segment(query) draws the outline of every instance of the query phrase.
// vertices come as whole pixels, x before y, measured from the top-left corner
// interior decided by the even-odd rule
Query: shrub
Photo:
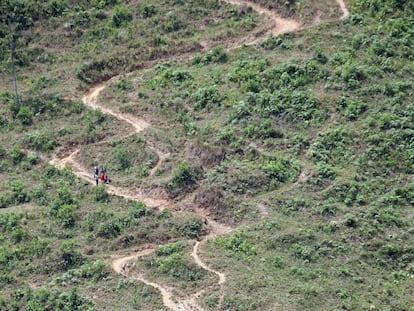
[[[300,244],[296,243],[294,243],[291,247],[291,251],[293,252],[294,256],[298,258],[306,261],[309,262],[313,261],[315,258],[316,254],[314,250],[307,246],[304,246]]]
[[[218,63],[225,63],[227,60],[227,56],[226,52],[223,47],[215,47],[211,52],[207,52],[202,57],[200,54],[196,54],[192,60],[192,64],[194,65],[198,64],[202,64],[206,65],[213,62]]]
[[[243,129],[244,134],[248,137],[251,138],[283,138],[284,136],[282,132],[281,131],[274,128],[274,123],[275,123],[272,119],[268,118],[270,119],[264,119],[259,126],[256,126],[252,124]]]
[[[169,184],[173,187],[185,187],[192,184],[196,182],[196,179],[190,167],[187,162],[182,162],[178,164],[178,165],[172,172],[173,176],[172,180]]]
[[[145,204],[142,202],[135,202],[134,206],[130,209],[129,214],[130,217],[136,219],[147,216],[151,216],[154,213],[152,209],[147,208]]]
[[[322,133],[319,133],[314,144],[311,146],[312,155],[315,159],[328,163],[331,159],[331,161],[335,160],[339,161],[347,158],[348,153],[350,150],[350,135],[343,128],[339,127],[338,128],[330,129]]]
[[[5,194],[0,194],[0,208],[7,208],[11,202],[11,197]]]
[[[232,111],[230,117],[231,121],[240,120],[241,120],[250,115],[250,110],[248,106],[244,101],[240,101],[232,106]]]
[[[274,179],[280,182],[284,182],[289,181],[293,182],[297,179],[300,173],[300,166],[298,161],[294,160],[289,160],[285,158],[281,158],[277,159],[271,160],[265,162],[262,166],[263,172],[264,170],[265,175],[272,179]]]
[[[65,0],[50,0],[52,1],[48,1],[45,11],[47,15],[56,17],[62,15],[62,14],[66,9],[67,5],[67,1]]]
[[[285,40],[284,39],[282,36],[276,36],[276,37],[271,34],[268,38],[260,42],[260,46],[264,49],[269,50],[273,50],[279,47],[282,49],[283,49],[287,50],[291,48],[291,43]]]
[[[187,71],[182,70],[177,68],[171,68],[169,64],[162,64],[155,66],[155,70],[157,74],[149,83],[155,87],[171,85],[185,83],[183,82],[192,80],[191,74]]]
[[[196,110],[200,110],[206,108],[208,109],[220,105],[221,97],[219,93],[219,91],[216,85],[211,85],[213,86],[202,87],[204,88],[199,88],[194,95],[194,107]]]
[[[225,128],[223,129],[218,131],[216,135],[216,141],[221,143],[224,144],[228,144],[228,145],[234,142],[236,139],[235,129],[233,128]]]
[[[21,162],[24,158],[26,155],[20,148],[18,145],[13,145],[13,146],[9,152],[9,156],[13,163],[13,164],[17,164]]]
[[[341,96],[338,103],[338,106],[344,116],[350,120],[356,120],[360,114],[364,112],[367,106],[366,104],[360,101],[352,100],[354,99],[345,96]]]
[[[322,64],[326,64],[328,61],[328,57],[325,55],[320,47],[318,47],[314,50],[314,54],[313,56],[314,60],[315,60]]]
[[[344,220],[344,224],[349,227],[356,227],[357,223],[357,219],[355,215],[351,214],[346,214]]]
[[[13,230],[11,236],[13,240],[14,243],[19,243],[23,241],[23,240],[27,240],[29,237],[29,235],[27,231],[22,228],[18,227]]]
[[[83,279],[84,278],[86,278],[91,279],[96,282],[108,276],[109,272],[104,261],[102,260],[97,260],[91,264],[85,264],[80,267]]]
[[[23,203],[28,202],[30,201],[30,197],[25,188],[25,186],[21,181],[17,180],[13,180],[10,184],[12,193],[12,200],[16,203]]]
[[[25,142],[28,146],[37,150],[46,151],[52,150],[57,146],[57,142],[53,140],[49,137],[51,135],[44,132],[35,132],[27,133],[24,139]]]
[[[352,63],[347,63],[343,65],[341,69],[342,69],[340,74],[342,78],[347,84],[349,88],[354,89],[358,87],[359,87],[361,81],[365,80],[367,76],[363,67],[359,65]]]
[[[123,228],[118,218],[113,218],[107,222],[99,224],[98,228],[97,229],[97,235],[104,238],[110,238],[117,237],[121,232]]]
[[[178,233],[182,236],[186,237],[187,238],[194,239],[199,238],[201,230],[203,225],[201,220],[197,218],[193,218],[191,219],[185,220],[181,222],[175,223],[174,222],[174,227],[177,232]]]
[[[95,201],[100,202],[104,202],[109,200],[109,195],[107,191],[105,186],[103,185],[100,185],[96,186],[94,191],[95,195]]]
[[[83,260],[83,258],[81,254],[75,250],[75,244],[73,240],[64,240],[59,247],[60,256],[59,268],[64,271],[65,270],[74,266],[81,264]]]
[[[29,107],[25,106],[21,106],[16,116],[17,119],[24,125],[31,125],[32,123],[32,119],[33,115]]]
[[[242,257],[246,256],[248,257],[257,255],[257,248],[251,244],[251,243],[247,238],[246,234],[242,232],[235,232],[231,236],[227,237],[218,237],[214,239],[214,244],[218,246],[222,246],[229,250],[230,250],[237,254],[242,255]]]
[[[324,162],[321,161],[316,164],[317,171],[319,176],[326,178],[333,179],[335,179],[336,175],[336,173],[333,167],[330,165]]]
[[[155,5],[151,4],[144,4],[141,8],[141,13],[144,18],[149,18],[151,17],[157,13],[157,9],[156,9]]]
[[[34,154],[29,154],[27,157],[28,162],[32,165],[35,165],[39,163],[40,161],[40,157],[38,155]]]
[[[117,149],[116,153],[115,154],[115,159],[117,160],[118,164],[119,170],[124,170],[131,166],[130,160],[130,157],[128,153],[123,149]]]
[[[186,22],[180,17],[176,15],[174,11],[171,11],[167,13],[167,18],[166,22],[162,25],[163,29],[168,32],[174,32],[179,30],[180,29],[185,27],[186,26]]]
[[[124,26],[129,23],[132,19],[132,15],[129,10],[129,9],[124,6],[120,5],[116,5],[118,6],[115,6],[113,15],[112,16],[112,22],[115,27],[119,27]]]
[[[180,242],[166,244],[166,245],[158,247],[155,252],[157,256],[168,256],[174,253],[176,253],[180,252],[185,248],[185,244],[183,242],[179,241]]]
[[[31,195],[36,202],[37,203],[45,206],[50,202],[50,198],[43,185],[39,185],[33,189]]]
[[[74,205],[64,204],[60,206],[57,212],[57,218],[60,220],[62,227],[66,228],[71,227],[75,224],[75,219],[74,212],[76,208]]]

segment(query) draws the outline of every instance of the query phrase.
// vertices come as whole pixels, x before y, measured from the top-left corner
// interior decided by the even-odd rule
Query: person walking
[[[101,183],[104,183],[105,181],[105,171],[103,170],[101,170],[100,177]]]
[[[99,167],[97,166],[95,166],[94,171],[94,176],[96,184],[97,186],[99,182]]]

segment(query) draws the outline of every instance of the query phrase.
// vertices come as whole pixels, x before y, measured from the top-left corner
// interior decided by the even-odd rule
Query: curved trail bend
[[[155,247],[145,249],[131,252],[125,255],[121,254],[113,255],[111,261],[111,267],[116,273],[124,275],[126,277],[138,280],[159,290],[161,294],[164,305],[168,308],[174,311],[204,311],[197,301],[199,296],[204,292],[204,289],[195,294],[183,298],[174,297],[172,290],[149,280],[141,273],[132,272],[130,268],[135,261],[139,260],[140,257],[148,255],[154,252]],[[231,49],[239,47],[244,44],[251,45],[258,43],[260,39],[262,39],[271,34],[276,36],[286,32],[295,31],[299,30],[301,26],[297,21],[282,18],[274,12],[248,1],[240,0],[220,0],[233,5],[246,5],[251,7],[260,14],[264,14],[273,21],[266,30],[260,34],[256,34],[255,38],[250,37],[228,44],[227,49]],[[85,105],[94,109],[100,109],[103,113],[111,115],[129,124],[134,128],[134,132],[123,136],[126,137],[141,132],[151,126],[147,121],[129,114],[117,112],[98,103],[99,94],[103,91],[108,84],[119,78],[117,76],[104,83],[94,87],[82,97],[83,102]],[[226,280],[225,274],[215,270],[210,267],[202,261],[198,254],[200,245],[205,239],[229,233],[233,230],[232,229],[216,222],[205,215],[200,210],[200,214],[204,216],[208,221],[210,231],[209,235],[205,236],[202,241],[195,241],[191,255],[197,265],[208,271],[217,275],[220,288],[219,306],[224,296],[223,291],[223,285]],[[95,182],[92,177],[90,171],[82,166],[75,158],[81,149],[78,148],[56,156],[49,162],[61,169],[69,165],[72,167],[73,173],[93,184]],[[166,207],[171,206],[169,202],[165,200],[151,197],[144,193],[138,193],[111,185],[108,185],[108,193],[129,199],[143,201],[148,207]],[[149,142],[149,144],[157,153],[159,160],[156,166],[151,170],[150,175],[152,175],[161,162],[168,156],[155,148]],[[341,19],[345,18],[350,15],[343,0],[336,0],[341,9],[342,13]],[[106,140],[95,144],[100,144],[107,143]],[[177,56],[177,60],[181,59]]]

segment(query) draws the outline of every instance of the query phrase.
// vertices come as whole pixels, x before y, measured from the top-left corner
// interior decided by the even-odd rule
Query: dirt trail
[[[248,36],[243,39],[238,40],[232,44],[227,46],[227,49],[231,49],[239,47],[244,44],[247,45],[252,45],[256,44],[271,34],[271,35],[276,36],[288,32],[296,31],[300,29],[300,23],[292,19],[287,19],[281,17],[273,11],[272,11],[252,2],[241,0],[220,0],[223,2],[237,6],[248,6],[250,7],[259,14],[267,16],[272,22],[269,25],[265,30],[259,33],[255,34],[256,38],[252,38]]]
[[[121,274],[128,278],[136,279],[159,290],[161,294],[164,305],[168,308],[174,311],[203,311],[203,308],[198,304],[198,299],[206,289],[203,289],[195,294],[179,299],[172,294],[172,290],[161,285],[148,280],[143,273],[139,273],[130,269],[140,257],[149,255],[155,251],[154,247],[131,252],[125,255],[119,254],[111,256],[111,267],[116,273]],[[252,7],[255,11],[266,16],[272,20],[272,22],[267,29],[259,34],[255,34],[255,38],[249,37],[227,44],[227,49],[237,48],[244,44],[249,45],[255,44],[270,34],[276,36],[286,32],[295,31],[300,29],[300,24],[296,21],[288,19],[283,19],[274,12],[248,1],[240,0],[220,0],[236,6],[245,5]],[[105,114],[111,115],[131,125],[135,129],[133,134],[141,132],[151,125],[145,120],[126,113],[120,113],[109,108],[101,105],[98,101],[99,94],[103,91],[108,84],[120,78],[116,76],[104,83],[93,88],[82,97],[83,103],[88,106],[94,109],[99,109]],[[230,233],[233,229],[214,221],[201,211],[197,211],[208,223],[209,234],[200,241],[195,241],[191,255],[195,263],[207,271],[217,275],[218,279],[217,283],[220,287],[219,307],[224,296],[223,291],[223,285],[226,281],[225,274],[213,269],[203,262],[199,255],[199,247],[206,239],[221,235]],[[89,170],[84,168],[76,160],[76,156],[81,149],[78,148],[55,156],[50,163],[61,169],[69,165],[72,167],[73,173],[93,184],[95,183]],[[139,191],[132,191],[110,185],[108,185],[108,193],[123,197],[128,199],[141,201],[150,207],[167,207],[170,205],[168,201],[150,197],[146,194]],[[150,171],[150,177],[154,174],[162,161],[170,155],[157,150],[149,141],[150,147],[154,149],[157,153],[159,160],[155,167]],[[350,14],[342,0],[336,0],[340,7],[343,13],[341,18],[345,18]],[[96,144],[107,143],[103,141]],[[131,136],[130,133],[123,137]],[[182,59],[178,55],[177,60]]]
[[[341,9],[343,13],[343,16],[342,14],[341,19],[347,18],[349,15],[350,14],[349,11],[346,6],[343,0],[336,0]]]
[[[131,275],[130,269],[133,265],[140,257],[144,256],[148,256],[154,252],[154,248],[150,248],[135,252],[134,254],[122,257],[118,257],[114,256],[112,262],[112,267],[115,272],[129,278],[133,278],[141,281],[147,285],[155,288],[160,291],[164,305],[173,310],[180,311],[187,311],[193,309],[187,309],[182,302],[178,302],[173,299],[172,295],[169,290],[156,283],[152,282],[148,280],[142,275]]]

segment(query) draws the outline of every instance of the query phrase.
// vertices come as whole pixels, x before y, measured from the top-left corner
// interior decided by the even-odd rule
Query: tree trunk
[[[16,69],[14,65],[14,47],[13,38],[10,38],[10,42],[11,58],[12,67],[13,81],[14,94],[16,99],[16,108],[18,109],[20,108],[19,93],[17,90],[17,82],[16,73]]]

